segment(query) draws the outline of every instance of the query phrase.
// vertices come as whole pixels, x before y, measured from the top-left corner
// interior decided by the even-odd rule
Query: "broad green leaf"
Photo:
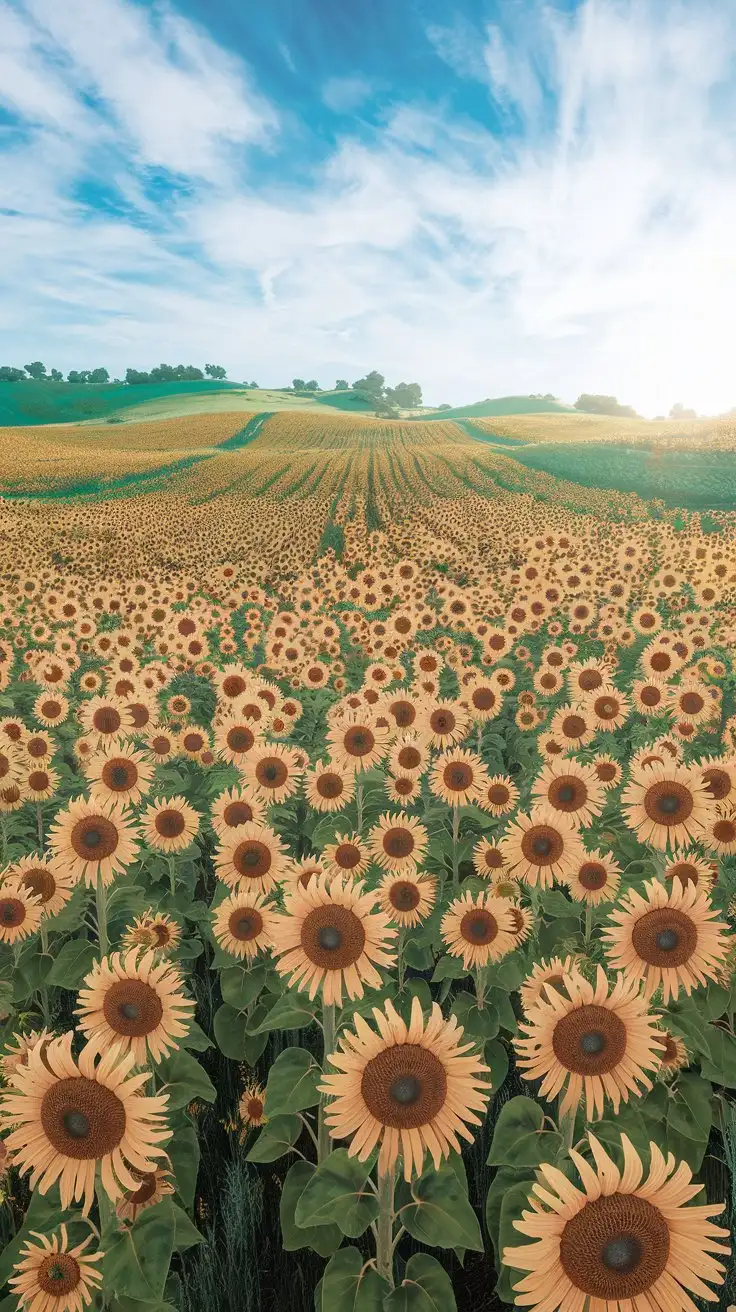
[[[685,1072],[679,1077],[675,1094],[669,1101],[667,1117],[667,1123],[677,1132],[695,1140],[708,1140],[712,1121],[712,1086],[708,1081],[693,1073]]]
[[[278,998],[258,1025],[251,1025],[250,1030],[251,1034],[264,1034],[279,1029],[298,1029],[306,1027],[314,1020],[319,1004],[310,1002],[306,994],[287,992]]]
[[[166,1058],[158,1064],[157,1072],[166,1087],[165,1091],[169,1096],[168,1109],[172,1111],[185,1106],[196,1099],[207,1102],[214,1102],[216,1098],[216,1090],[203,1068],[196,1058],[184,1049],[174,1051]]]
[[[432,983],[448,980],[453,980],[466,978],[469,973],[460,957],[451,956],[449,953],[445,953],[437,962],[432,977]]]
[[[267,1122],[260,1131],[258,1137],[248,1153],[246,1160],[259,1163],[273,1162],[285,1154],[297,1142],[303,1127],[298,1115],[277,1115]]]
[[[463,1027],[468,1041],[474,1039],[481,1043],[496,1037],[500,1027],[498,1014],[492,1005],[486,1005],[481,1009],[474,994],[464,991],[457,995],[451,1009],[451,1014],[456,1016],[459,1024]]]
[[[515,1304],[514,1286],[521,1281],[525,1273],[508,1266],[503,1262],[503,1254],[507,1247],[516,1247],[524,1244],[525,1239],[513,1226],[514,1221],[521,1218],[522,1211],[528,1208],[530,1186],[526,1183],[520,1183],[509,1188],[503,1196],[500,1212],[498,1239],[498,1256],[496,1292],[502,1301],[509,1304]]]
[[[88,973],[99,954],[96,945],[84,939],[73,939],[67,941],[55,955],[53,962],[44,982],[50,986],[57,986],[72,990],[78,989],[84,977]]]
[[[190,1124],[185,1124],[176,1127],[172,1138],[167,1145],[167,1152],[171,1161],[177,1192],[185,1206],[190,1209],[193,1207],[200,1160],[200,1150],[199,1141],[195,1128]]]
[[[509,1100],[502,1109],[495,1127],[488,1159],[489,1165],[508,1165],[518,1167],[535,1166],[544,1161],[552,1161],[562,1146],[561,1136],[555,1132],[542,1130],[544,1114],[541,1106],[531,1098],[519,1096]]]
[[[329,1256],[338,1249],[342,1241],[342,1233],[337,1225],[309,1227],[305,1228],[298,1226],[295,1220],[295,1212],[300,1197],[316,1168],[309,1162],[297,1161],[290,1168],[284,1180],[280,1202],[280,1216],[282,1236],[282,1246],[288,1253],[310,1246],[323,1257]]]
[[[453,1247],[483,1251],[483,1243],[478,1219],[458,1176],[451,1165],[443,1164],[438,1172],[432,1166],[412,1186],[412,1201],[400,1209],[401,1222],[412,1236],[428,1246]]]
[[[315,1304],[321,1312],[382,1312],[384,1296],[388,1293],[389,1286],[377,1273],[374,1266],[369,1266],[357,1248],[350,1246],[339,1249],[330,1260],[325,1268],[321,1283],[321,1301]]]
[[[496,1038],[486,1043],[484,1049],[484,1059],[491,1072],[492,1090],[494,1094],[498,1092],[504,1084],[509,1068],[509,1054],[503,1043]]]
[[[736,1088],[736,1038],[726,1031],[712,1025],[703,1027],[707,1031],[710,1056],[702,1058],[700,1064],[703,1077],[727,1088]]]
[[[370,1167],[349,1157],[346,1149],[338,1148],[331,1152],[317,1168],[300,1197],[296,1207],[295,1220],[299,1226],[320,1226],[336,1222],[347,1237],[356,1238],[363,1234],[370,1223],[378,1216],[379,1208],[376,1193],[367,1183]]]
[[[213,1029],[215,1038],[219,1048],[224,1056],[232,1060],[242,1060],[247,1059],[247,1045],[249,1037],[247,1016],[225,1002],[216,1012],[213,1021]],[[264,1035],[264,1047],[267,1040]]]
[[[406,1266],[402,1283],[383,1301],[384,1312],[458,1312],[451,1281],[447,1273],[437,1260],[429,1254],[417,1253],[410,1258]]]
[[[176,1204],[172,1204],[174,1220],[174,1250],[183,1251],[204,1241],[204,1237],[192,1222],[185,1211]]]
[[[123,1296],[145,1302],[162,1301],[175,1237],[175,1221],[171,1202],[165,1199],[156,1206],[141,1213],[132,1227],[119,1231],[106,1243],[107,1247],[102,1266],[105,1291],[110,1295]]]
[[[181,1040],[182,1046],[193,1051],[202,1052],[206,1051],[213,1046],[212,1041],[207,1035],[203,1029],[195,1022],[191,1020],[187,1034]]]
[[[267,1082],[264,1109],[268,1117],[278,1114],[294,1113],[315,1105],[321,1099],[316,1085],[321,1078],[321,1068],[310,1053],[304,1049],[291,1047],[280,1054],[270,1069]]]
[[[264,963],[257,963],[250,967],[232,966],[220,971],[220,988],[223,1001],[238,1010],[245,1010],[261,991],[265,982],[266,972]]]

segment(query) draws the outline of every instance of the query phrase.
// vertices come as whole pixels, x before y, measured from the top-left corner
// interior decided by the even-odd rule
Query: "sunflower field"
[[[246,450],[211,451],[243,424],[227,415],[188,442],[203,458],[172,485],[126,498],[58,501],[52,518],[32,494],[0,501],[0,1312],[276,1312],[501,1312],[687,1312],[736,1304],[736,1268],[729,1237],[736,1221],[736,540],[734,514],[699,515],[534,478],[533,491],[503,475],[510,462],[445,425],[374,425],[349,417],[323,442],[316,416],[268,421]]]

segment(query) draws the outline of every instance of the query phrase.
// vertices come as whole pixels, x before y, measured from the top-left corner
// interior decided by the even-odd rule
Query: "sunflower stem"
[[[44,842],[43,829],[43,819],[41,806],[40,802],[36,802],[36,809],[37,833],[38,840],[39,854],[43,855]]]
[[[386,1174],[378,1177],[378,1191],[379,1213],[377,1220],[376,1253],[376,1264],[378,1275],[386,1281],[390,1288],[394,1288],[393,1273],[393,1246],[394,1208],[395,1169],[393,1165]]]
[[[586,902],[585,909],[585,942],[586,952],[589,950],[592,936],[592,905],[590,902]]]
[[[323,1005],[322,1012],[322,1025],[324,1042],[323,1055],[323,1072],[325,1068],[328,1056],[335,1051],[335,1037],[336,1029],[335,1004]],[[318,1158],[318,1163],[322,1162],[331,1151],[331,1141],[328,1126],[325,1119],[326,1103],[326,1095],[322,1094],[320,1101],[318,1123],[318,1142],[317,1146]]]
[[[109,949],[109,944],[107,920],[107,894],[101,873],[97,873],[96,898],[97,930],[100,958],[106,957]]]
[[[574,1140],[575,1118],[575,1111],[562,1113],[562,1105],[565,1094],[561,1094],[559,1099],[558,1126],[559,1132],[563,1139],[564,1145],[568,1151],[572,1147]]]
[[[459,852],[458,848],[459,840],[459,806],[454,804],[452,815],[452,857],[453,883],[457,885],[459,882]]]
[[[168,860],[169,872],[170,892],[173,899],[176,891],[176,869],[175,858],[169,855]]]
[[[404,950],[404,931],[403,927],[399,927],[397,946],[397,964],[398,986],[398,990],[400,993],[403,989],[405,969]]]
[[[477,728],[477,755],[482,757],[483,735],[483,731],[482,722],[479,722]]]
[[[355,793],[356,807],[356,828],[359,835],[362,833],[363,821],[363,785],[357,785]]]
[[[51,1024],[51,1014],[49,1000],[49,995],[47,986],[43,984],[40,990],[40,997],[43,1019],[45,1028],[50,1028]],[[45,923],[42,920],[40,928],[40,933],[42,952],[43,956],[48,954],[48,931]]]
[[[484,1010],[485,1002],[486,969],[482,967],[478,967],[475,972],[476,993],[477,1007],[479,1011]]]

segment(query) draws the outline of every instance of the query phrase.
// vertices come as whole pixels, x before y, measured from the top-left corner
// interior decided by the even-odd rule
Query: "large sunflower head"
[[[565,977],[574,971],[580,973],[578,959],[572,955],[564,958],[554,957],[548,960],[542,960],[533,965],[530,973],[520,987],[520,999],[525,1012],[529,1011],[540,997],[546,996],[545,986],[561,991],[564,987]]]
[[[102,802],[79,797],[59,813],[49,833],[48,843],[53,866],[67,872],[76,880],[83,879],[88,886],[94,886],[99,876],[105,884],[112,881],[116,874],[123,873],[135,859],[138,849],[139,837],[129,809],[113,801]]]
[[[547,804],[538,804],[528,815],[519,815],[501,841],[501,848],[508,868],[515,877],[530,885],[551,886],[555,878],[564,880],[577,861],[582,860],[584,851],[576,826],[564,813],[555,811]]]
[[[393,965],[395,953],[392,943],[398,932],[384,912],[376,909],[376,893],[365,891],[362,883],[325,875],[305,886],[296,885],[287,898],[284,913],[276,917],[273,948],[278,957],[277,968],[296,988],[304,988],[313,999],[321,987],[324,1003],[342,1005],[343,987],[350,998],[363,997],[364,987],[379,987],[382,983],[378,968]]]
[[[256,791],[266,804],[280,803],[296,792],[302,777],[301,757],[299,753],[281,744],[268,744],[253,748],[241,765],[243,777],[247,784]]]
[[[429,840],[426,829],[415,818],[404,815],[385,814],[380,817],[368,836],[368,847],[375,862],[384,869],[395,871],[412,871],[420,864],[426,852]]]
[[[21,883],[12,880],[0,886],[0,942],[14,944],[28,937],[39,929],[43,911],[41,899]]]
[[[480,757],[474,752],[457,748],[451,748],[442,752],[435,760],[429,780],[431,791],[449,805],[458,806],[480,801],[488,784],[488,774]]]
[[[153,774],[153,764],[147,761],[144,754],[129,745],[112,744],[104,747],[84,763],[84,772],[90,783],[90,796],[101,801],[116,800],[125,803],[137,803],[145,792],[149,791]]]
[[[132,948],[123,957],[119,953],[95,963],[79,991],[76,1011],[80,1030],[104,1052],[114,1042],[133,1052],[137,1065],[143,1065],[148,1058],[156,1064],[179,1046],[179,1040],[187,1034],[196,1005],[184,995],[180,974],[166,962],[157,962],[153,949],[141,956],[139,948]]]
[[[461,957],[466,970],[482,967],[503,957],[516,947],[516,923],[511,913],[511,903],[505,899],[498,897],[492,892],[480,892],[474,896],[469,892],[465,892],[451,902],[441,922],[441,934],[450,955]]]
[[[722,1212],[724,1205],[686,1206],[702,1186],[693,1186],[691,1169],[670,1155],[665,1159],[656,1143],[650,1143],[650,1170],[645,1180],[642,1161],[627,1136],[622,1134],[623,1172],[591,1133],[587,1134],[593,1165],[574,1148],[569,1151],[584,1188],[580,1189],[556,1167],[544,1162],[540,1167],[541,1177],[531,1188],[530,1207],[513,1226],[532,1243],[503,1249],[503,1264],[527,1274],[515,1284],[516,1302],[536,1312],[568,1312],[572,1309],[596,1308],[596,1312],[617,1312],[621,1309],[665,1309],[669,1312],[692,1312],[694,1305],[687,1291],[714,1300],[707,1284],[722,1284],[726,1267],[714,1255],[729,1255],[728,1231],[715,1226],[709,1218]]]
[[[141,815],[141,825],[146,844],[155,850],[170,854],[183,850],[189,846],[199,831],[200,816],[186,801],[183,796],[178,795],[167,798],[162,797],[151,803]]]
[[[325,1073],[320,1090],[332,1098],[325,1114],[333,1138],[353,1137],[347,1152],[365,1162],[379,1142],[378,1175],[390,1174],[401,1155],[405,1180],[421,1174],[428,1151],[438,1169],[443,1158],[460,1151],[460,1138],[473,1142],[468,1126],[480,1126],[491,1093],[487,1067],[473,1052],[473,1043],[462,1043],[463,1031],[454,1017],[447,1021],[436,1003],[425,1023],[419,999],[413,998],[409,1025],[402,1020],[389,1000],[383,1010],[373,1008],[375,1030],[357,1013],[354,1018],[354,1030],[345,1030],[337,1050],[326,1058],[338,1073]]]
[[[573,898],[592,906],[605,901],[613,901],[617,894],[620,882],[621,870],[612,857],[599,851],[592,851],[584,854],[583,859],[575,863],[567,874],[565,881]]]
[[[150,1097],[141,1092],[151,1079],[148,1070],[133,1076],[134,1053],[124,1054],[116,1043],[101,1058],[95,1045],[88,1043],[76,1059],[71,1052],[74,1035],[71,1031],[58,1039],[29,1051],[27,1064],[16,1068],[10,1077],[10,1088],[0,1097],[0,1121],[11,1128],[5,1140],[21,1173],[31,1171],[30,1185],[44,1192],[58,1179],[63,1209],[68,1209],[74,1200],[83,1200],[83,1213],[88,1214],[93,1201],[97,1165],[104,1190],[115,1204],[124,1189],[137,1188],[131,1169],[155,1171],[156,1159],[164,1154],[162,1143],[170,1137],[164,1119],[169,1097],[164,1092]]]
[[[3,890],[8,890],[12,884],[24,889],[30,897],[38,899],[41,905],[41,912],[44,917],[54,917],[69,902],[76,881],[72,873],[54,866],[49,857],[34,855],[22,856],[6,870],[3,882]]]
[[[248,961],[270,946],[276,925],[274,905],[261,894],[242,884],[236,891],[219,903],[212,913],[212,927],[214,936],[221,948],[234,956]]]
[[[622,796],[622,803],[627,812],[626,822],[641,840],[660,850],[673,849],[697,840],[701,835],[713,805],[703,780],[695,768],[678,764],[655,761],[632,772],[631,779]]]
[[[605,791],[597,776],[593,767],[570,759],[547,763],[533,785],[532,796],[539,802],[548,805],[555,812],[565,815],[577,826],[587,826],[602,810],[605,798]]]
[[[430,875],[420,875],[413,871],[389,872],[383,878],[378,889],[380,904],[385,913],[397,924],[403,927],[419,924],[430,915],[436,896],[436,880]]]
[[[324,813],[334,812],[343,809],[353,797],[355,788],[353,772],[328,761],[322,761],[313,767],[305,776],[305,793],[310,806],[319,812]]]
[[[124,1191],[116,1207],[117,1216],[122,1220],[134,1223],[140,1213],[158,1204],[163,1198],[173,1195],[175,1191],[168,1169],[158,1166],[152,1171],[146,1172],[131,1168],[131,1172],[137,1180],[137,1188]]]
[[[217,795],[213,800],[211,807],[211,822],[213,830],[221,839],[233,829],[248,823],[264,824],[266,816],[266,808],[264,800],[248,787],[234,786]]]
[[[642,982],[645,996],[650,997],[661,985],[665,1004],[678,997],[681,987],[689,995],[693,989],[717,978],[729,950],[728,927],[711,905],[709,897],[693,883],[672,882],[669,887],[653,879],[645,884],[644,895],[633,889],[611,913],[611,926],[602,932],[606,952],[612,967],[625,971],[630,978]]]
[[[622,1100],[641,1095],[639,1085],[651,1090],[652,1084],[645,1071],[657,1070],[660,1059],[658,1016],[650,1014],[635,982],[620,976],[611,990],[603,968],[598,966],[595,987],[575,971],[565,975],[559,992],[548,985],[528,1010],[515,1043],[520,1068],[527,1080],[541,1079],[540,1094],[550,1100],[565,1090],[560,1109],[562,1115],[575,1110],[585,1092],[587,1119],[603,1115],[605,1097],[609,1097],[616,1113]]]
[[[19,1302],[18,1306],[46,1312],[75,1312],[91,1302],[93,1295],[101,1288],[102,1274],[97,1265],[105,1256],[103,1250],[92,1253],[87,1251],[93,1241],[91,1236],[75,1247],[70,1246],[66,1224],[62,1224],[59,1231],[50,1238],[36,1232],[31,1232],[38,1243],[27,1240],[23,1246],[8,1283]]]

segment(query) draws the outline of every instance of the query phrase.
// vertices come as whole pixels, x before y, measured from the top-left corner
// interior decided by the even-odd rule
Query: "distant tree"
[[[105,383],[109,382],[109,374],[106,368],[102,367],[92,370],[89,374],[88,381],[91,383]]]
[[[78,384],[84,380],[81,376],[80,372],[76,370],[70,370],[67,376],[67,382],[74,384]]]
[[[44,380],[47,378],[45,365],[39,361],[35,361],[24,367],[27,374],[35,380]]]
[[[420,385],[416,383],[406,383],[402,382],[393,387],[385,388],[385,396],[388,402],[397,407],[405,409],[416,408],[422,406],[422,393]]]
[[[135,384],[145,384],[150,382],[151,378],[149,373],[128,367],[126,370],[125,382],[130,385]]]
[[[654,417],[655,421],[664,421],[665,417],[664,415],[658,415]]]
[[[57,382],[63,382],[63,376],[62,372],[57,369],[52,368],[49,375],[50,381]]]
[[[669,418],[677,420],[690,420],[697,419],[697,412],[693,409],[684,407],[683,403],[677,402],[672,407],[669,413]]]
[[[207,364],[206,363],[204,373],[212,379],[225,379],[227,375],[226,369],[220,365]]]
[[[320,390],[319,385],[317,381],[313,379],[306,381],[305,390],[310,391],[315,391]]]
[[[353,389],[364,393],[370,398],[378,400],[384,396],[385,380],[384,376],[374,369],[364,377],[355,381],[352,385]]]
[[[593,394],[581,394],[573,407],[583,412],[601,414],[622,417],[639,417],[632,407],[619,404],[616,398],[612,396]]]
[[[380,399],[377,403],[374,413],[376,417],[390,418],[395,419],[399,418],[399,410],[385,399]]]
[[[0,366],[0,381],[5,382],[16,382],[26,380],[27,376],[24,370],[19,368],[8,366]]]
[[[259,387],[258,383],[256,381],[252,381],[248,386],[252,389],[258,389]]]
[[[303,379],[295,378],[292,381],[292,387],[293,391],[297,392],[305,390],[306,384]]]
[[[448,410],[452,408],[450,404],[446,403],[442,403],[436,408],[439,410]]]
[[[347,381],[342,379],[338,379],[335,384],[335,389],[340,391],[349,389],[349,385]]]

